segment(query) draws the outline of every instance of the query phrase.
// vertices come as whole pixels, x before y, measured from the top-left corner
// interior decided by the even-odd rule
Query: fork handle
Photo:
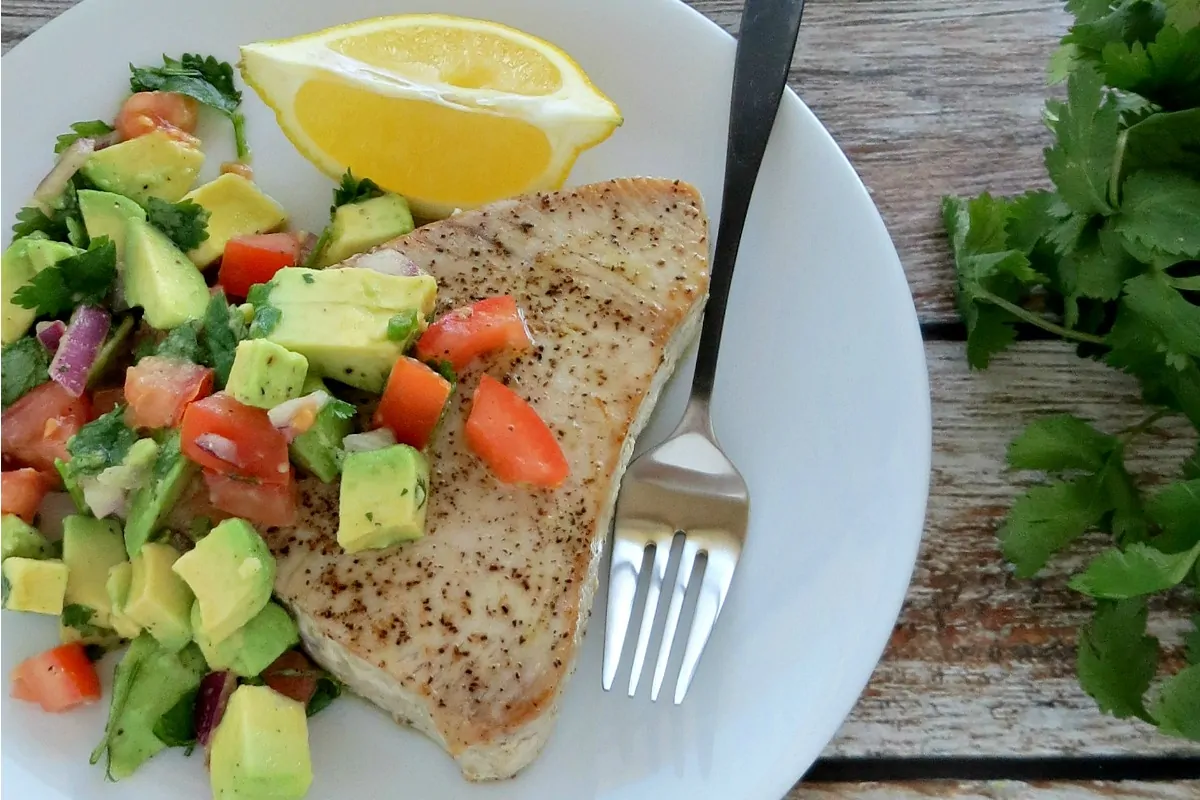
[[[714,257],[710,267],[710,290],[705,312],[692,388],[692,398],[707,402],[712,393],[725,314],[736,258],[755,183],[777,113],[794,52],[804,0],[747,0],[744,7],[735,60],[723,199]]]

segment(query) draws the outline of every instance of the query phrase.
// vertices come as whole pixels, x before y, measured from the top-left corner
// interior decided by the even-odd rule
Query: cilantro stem
[[[1126,444],[1134,438],[1150,429],[1155,423],[1173,413],[1170,409],[1161,409],[1151,414],[1135,425],[1121,432],[1121,437]]]
[[[239,161],[248,164],[251,157],[251,152],[247,142],[245,131],[245,119],[243,114],[239,111],[234,111],[230,116],[233,125],[235,138],[236,150]]]
[[[976,289],[974,293],[977,298],[993,304],[1005,310],[1024,321],[1059,337],[1078,342],[1104,346],[1108,343],[1103,337],[1066,328],[1049,321],[1030,311],[984,289]]]

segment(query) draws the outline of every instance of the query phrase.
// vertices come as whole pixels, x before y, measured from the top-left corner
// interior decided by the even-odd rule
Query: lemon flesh
[[[243,46],[240,68],[246,81],[275,112],[280,126],[302,154],[334,179],[349,169],[391,191],[405,195],[419,215],[430,219],[518,194],[561,187],[579,154],[607,138],[622,121],[618,108],[594,86],[578,64],[555,46],[512,28],[485,21],[441,15],[404,15],[363,21],[291,39]]]

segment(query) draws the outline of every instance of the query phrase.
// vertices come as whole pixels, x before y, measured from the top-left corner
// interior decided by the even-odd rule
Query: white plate
[[[716,430],[751,486],[754,503],[749,544],[727,604],[684,706],[649,702],[645,686],[636,699],[600,690],[603,595],[554,735],[540,758],[514,781],[478,786],[465,784],[450,759],[426,740],[357,700],[339,702],[311,722],[315,777],[310,798],[656,798],[778,800],[810,766],[855,703],[883,649],[908,585],[922,528],[930,465],[930,408],[922,343],[905,277],[881,219],[849,163],[816,119],[790,91],[785,97],[750,213],[732,296],[715,397]],[[2,73],[2,214],[11,220],[51,162],[54,137],[76,120],[111,117],[127,88],[128,66],[187,50],[236,60],[238,43],[287,36],[374,15],[430,10],[494,18],[550,39],[572,53],[624,112],[626,123],[608,142],[580,159],[571,183],[636,174],[685,178],[701,187],[715,225],[720,200],[734,40],[676,0],[440,0],[436,5],[412,0],[207,0],[203,2],[87,0],[5,55]],[[209,797],[202,759],[174,751],[156,757],[131,779],[110,785],[86,760],[103,727],[104,707],[54,717],[9,699],[3,687],[3,790],[13,798],[161,798],[166,785],[179,800]],[[327,213],[331,184],[295,153],[255,95],[246,91],[248,126],[260,183],[294,212],[296,224],[316,230]],[[55,643],[55,626],[48,620],[5,612],[2,626],[4,675],[20,660]],[[663,399],[642,447],[666,435],[683,407],[690,361]],[[218,120],[201,133],[228,148],[229,130]]]

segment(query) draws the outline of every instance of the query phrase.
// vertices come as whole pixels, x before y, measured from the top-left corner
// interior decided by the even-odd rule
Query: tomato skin
[[[187,405],[212,393],[214,370],[179,359],[149,356],[143,358],[127,370],[124,393],[128,405],[127,422],[133,427],[154,429],[172,427],[178,424]]]
[[[377,427],[387,426],[399,442],[420,449],[427,447],[453,388],[448,381],[428,366],[412,358],[402,357],[394,365],[373,420]]]
[[[486,463],[499,480],[505,483],[518,483],[550,488],[558,487],[569,476],[569,465],[555,436],[533,407],[503,383],[485,374],[475,392],[464,432],[468,447]]]
[[[317,688],[317,678],[320,672],[308,658],[300,650],[289,650],[283,654],[264,670],[261,676],[265,683],[272,689],[307,706]]]
[[[463,308],[452,310],[431,324],[417,341],[415,353],[419,360],[429,362],[449,361],[456,372],[461,371],[477,357],[500,350],[524,351],[532,346],[532,340],[514,298],[508,294],[485,299]]]
[[[101,697],[100,682],[95,667],[87,657],[83,643],[75,642],[60,646],[28,659],[17,666],[12,675],[12,696],[19,699],[38,703],[45,711],[57,713],[94,702]]]
[[[298,237],[291,233],[275,233],[233,238],[226,245],[218,274],[218,283],[231,295],[244,299],[253,285],[270,281],[277,271],[283,268],[295,266],[299,261],[301,243]]]
[[[92,419],[92,405],[86,394],[78,398],[73,397],[56,382],[50,381],[35,388],[3,412],[0,418],[0,441],[4,458],[24,466],[32,467],[44,473],[55,473],[54,459],[69,460],[70,455],[66,447],[67,441],[85,424]]]
[[[193,135],[197,125],[199,104],[193,98],[173,92],[154,91],[135,93],[126,100],[116,118],[115,127],[122,141],[128,140],[160,129],[175,138],[188,144],[199,144],[199,140]]]
[[[2,497],[0,504],[0,514],[15,514],[26,522],[31,524],[45,495],[50,488],[50,484],[42,473],[30,468],[5,471],[0,476],[0,493]]]
[[[184,456],[208,470],[222,474],[233,474],[271,484],[287,484],[290,479],[287,442],[282,433],[272,426],[265,410],[244,405],[222,392],[188,404],[182,416],[181,445]],[[214,447],[198,437],[212,435],[225,441],[222,447]],[[225,445],[231,447],[232,453],[219,454]]]
[[[209,501],[215,508],[228,514],[267,526],[286,526],[295,522],[298,504],[297,486],[290,471],[285,484],[273,484],[240,478],[205,470],[203,474],[209,495]]]

